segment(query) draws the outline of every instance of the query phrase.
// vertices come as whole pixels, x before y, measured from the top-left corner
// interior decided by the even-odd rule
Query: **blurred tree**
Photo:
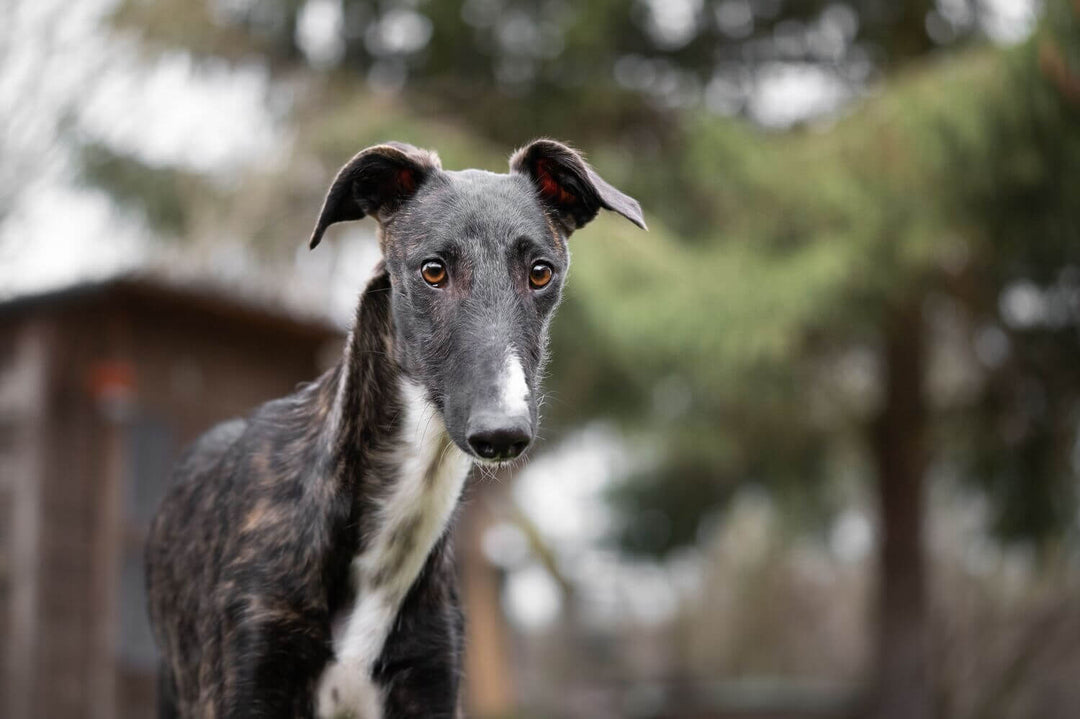
[[[1080,4],[1059,2],[1048,5],[1048,23],[1035,44],[1012,62],[1009,100],[988,107],[984,129],[976,141],[951,136],[956,162],[969,180],[959,188],[960,204],[970,218],[977,218],[976,251],[956,284],[956,293],[972,316],[974,350],[985,371],[984,392],[957,418],[967,437],[969,472],[994,499],[996,529],[1006,538],[1035,539],[1049,547],[1063,536],[1076,535],[1076,482],[1080,461],[1080,364],[1075,360],[1080,338],[1080,90]]]

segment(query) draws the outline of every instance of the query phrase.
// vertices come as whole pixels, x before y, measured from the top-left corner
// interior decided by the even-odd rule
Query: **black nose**
[[[499,461],[512,459],[520,455],[528,446],[532,438],[530,423],[527,418],[488,416],[473,417],[468,423],[467,442],[476,454],[482,458]]]

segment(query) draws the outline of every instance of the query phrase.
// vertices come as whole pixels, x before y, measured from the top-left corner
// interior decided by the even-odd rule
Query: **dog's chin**
[[[468,453],[474,465],[491,469],[497,469],[510,466],[522,459],[523,455],[518,455],[517,457],[509,459],[489,459],[481,457],[471,452]]]

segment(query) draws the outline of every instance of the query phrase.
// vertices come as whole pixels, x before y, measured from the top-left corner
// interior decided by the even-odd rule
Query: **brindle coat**
[[[174,483],[152,526],[147,549],[147,576],[151,621],[164,658],[161,682],[162,716],[191,718],[314,717],[319,679],[335,658],[335,621],[415,550],[414,535],[423,517],[405,517],[392,533],[380,572],[358,584],[353,566],[380,523],[380,506],[401,480],[405,381],[420,387],[445,424],[444,451],[462,451],[480,461],[472,435],[477,415],[492,421],[499,393],[490,389],[503,359],[514,358],[529,398],[523,423],[530,438],[536,424],[536,391],[550,316],[556,307],[568,260],[564,239],[606,207],[643,226],[638,204],[602,181],[571,149],[541,139],[514,155],[511,175],[443,172],[435,155],[393,142],[361,152],[342,170],[330,191],[311,242],[315,246],[329,223],[372,215],[378,220],[385,260],[362,294],[349,341],[340,365],[290,396],[266,403],[248,417],[219,425],[200,438],[178,462]],[[450,544],[442,529],[400,603],[370,670],[384,718],[453,717],[457,710],[464,634]],[[447,285],[425,285],[418,276],[422,260],[447,257]],[[532,262],[546,263],[556,277],[548,290],[523,284]]]

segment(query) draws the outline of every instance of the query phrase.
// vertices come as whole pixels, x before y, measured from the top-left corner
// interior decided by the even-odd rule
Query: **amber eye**
[[[441,261],[435,260],[429,260],[424,262],[421,268],[421,275],[426,282],[433,287],[443,287],[447,278],[447,272],[445,266]]]
[[[553,274],[553,269],[549,264],[542,262],[538,262],[532,266],[529,275],[530,286],[534,289],[540,289],[548,285],[552,278]]]

